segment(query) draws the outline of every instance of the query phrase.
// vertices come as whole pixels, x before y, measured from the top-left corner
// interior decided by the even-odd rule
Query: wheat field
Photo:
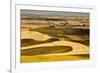
[[[40,11],[34,11],[22,10],[21,13],[21,40],[21,46],[20,53],[21,51],[20,62],[22,63],[26,63],[43,62],[61,61],[67,61],[84,60],[89,60],[90,58],[90,51],[89,47],[90,43],[89,36],[89,14],[87,13],[79,13],[59,12],[58,15],[54,12]],[[39,13],[36,13],[37,12]]]

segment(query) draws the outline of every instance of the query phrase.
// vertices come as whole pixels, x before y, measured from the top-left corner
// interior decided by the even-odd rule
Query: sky
[[[89,13],[77,12],[66,12],[58,11],[60,12],[54,11],[49,11],[37,10],[21,10],[21,14],[24,15],[40,15],[51,16],[55,15],[53,16],[89,16]]]

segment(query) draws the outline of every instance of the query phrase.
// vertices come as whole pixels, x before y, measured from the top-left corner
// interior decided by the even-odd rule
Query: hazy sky
[[[58,11],[60,12],[54,11],[48,11],[36,10],[21,10],[21,14],[24,15],[43,15],[54,16],[52,15],[57,16],[89,16],[89,13],[77,12],[64,12]]]

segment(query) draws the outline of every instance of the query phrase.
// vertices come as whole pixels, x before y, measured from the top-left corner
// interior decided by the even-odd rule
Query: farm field
[[[52,17],[52,12],[50,13],[51,12],[46,13],[45,11],[43,12],[47,14],[45,15],[39,15],[34,13],[30,15],[26,14],[26,15],[22,13],[21,18],[21,46],[20,53],[21,51],[20,62],[22,63],[26,63],[43,62],[61,61],[67,61],[84,60],[89,60],[90,58],[90,51],[89,46],[90,48],[89,31],[89,17],[87,13],[85,16],[82,16],[77,16],[77,14],[72,16],[68,16],[65,12],[66,16],[60,15],[53,15]],[[78,13],[81,15],[81,14],[83,15],[83,13]]]

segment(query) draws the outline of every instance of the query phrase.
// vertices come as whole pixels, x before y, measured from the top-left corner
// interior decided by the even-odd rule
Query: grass
[[[45,41],[38,41],[31,39],[22,39],[21,42],[21,47],[23,47],[33,45],[41,44],[46,43],[50,43],[55,41],[59,41],[59,39],[55,38],[51,38]],[[64,40],[68,40],[74,42],[80,43],[84,45],[89,46],[90,42],[89,44],[89,40],[81,41],[77,41],[76,39],[76,41],[72,39],[71,39],[68,37],[64,36],[63,38]]]
[[[51,38],[45,41],[37,41],[33,39],[21,39],[21,47],[33,45],[45,43],[51,43],[49,42],[59,41],[59,39],[55,38]]]
[[[49,46],[47,47],[42,47],[32,48],[24,50],[21,50],[21,55],[28,56],[36,55],[49,54],[59,53],[63,53],[67,52],[72,51],[72,47],[68,46]]]
[[[68,29],[64,28],[66,29],[62,28],[64,29],[57,28],[53,28],[45,27],[41,27],[43,28],[30,29],[28,30],[32,31],[36,31],[46,34],[53,36],[56,36],[60,34],[63,35],[85,35],[83,34],[87,35],[86,34],[88,35],[89,33],[89,29]]]
[[[77,36],[78,34],[78,38],[80,34],[80,36],[85,35],[89,35],[89,29],[61,29],[53,28],[45,27],[41,27],[43,28],[34,29],[30,29],[30,31],[37,31],[48,35],[56,38],[61,38],[65,40],[76,42],[80,43],[84,45],[89,46],[89,40],[83,40],[87,38],[82,38],[82,40],[78,41],[77,40],[73,40],[74,38],[73,39],[69,37],[66,36],[69,35],[73,35]],[[88,37],[87,39],[89,39]],[[49,41],[48,40],[48,42],[49,42]]]
[[[72,41],[75,42],[80,43],[84,45],[89,46],[90,43],[89,40],[84,40],[86,41]]]
[[[89,55],[72,55],[68,56],[64,55],[63,56],[61,55],[57,56],[53,55],[54,56],[47,55],[49,56],[45,56],[39,55],[41,56],[21,56],[21,63],[29,63],[42,62],[48,62],[61,61],[72,61],[79,60],[77,61],[82,60],[89,60]]]
[[[52,54],[57,53],[61,54],[59,53],[63,53],[67,52],[72,51],[72,47],[68,46],[50,46],[52,47],[48,46],[50,47],[43,47],[31,48],[27,50],[21,50],[21,63],[26,63],[39,62],[43,62],[58,61],[62,61],[77,60],[89,60],[89,53],[87,56],[86,54],[82,55],[84,54],[80,55],[82,54],[78,55],[68,55],[70,56],[64,55],[60,55],[58,56],[54,55],[50,56],[52,55],[46,55],[45,54]],[[74,42],[80,43],[84,45],[89,46],[89,40],[84,40],[84,39],[83,37],[83,41],[80,41],[74,40],[69,37],[65,36],[66,35],[82,35],[80,36],[85,35],[89,35],[89,29],[61,29],[51,28],[43,27],[45,28],[41,27],[43,28],[29,29],[31,31],[36,31],[40,32],[44,34],[46,34],[50,36],[55,37],[50,39],[49,39],[45,41],[38,41],[31,39],[22,39],[21,42],[21,47],[26,46],[35,45],[37,44],[48,43],[56,41],[59,41],[59,38],[61,38],[65,40],[68,40]],[[46,56],[42,56],[44,55],[45,55]]]

